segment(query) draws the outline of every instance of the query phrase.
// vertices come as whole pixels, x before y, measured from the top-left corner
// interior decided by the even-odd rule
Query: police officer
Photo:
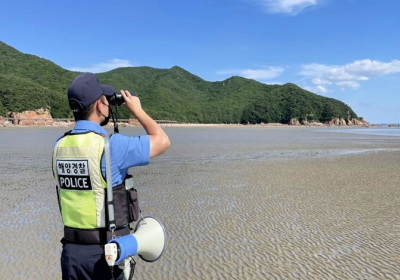
[[[102,85],[93,73],[85,73],[75,77],[68,90],[68,100],[76,122],[74,128],[56,141],[53,156],[53,173],[56,180],[59,202],[64,228],[64,236],[61,241],[63,248],[61,257],[62,279],[110,279],[118,277],[121,272],[116,265],[113,277],[105,259],[104,246],[112,236],[108,228],[106,200],[106,166],[104,154],[105,137],[109,137],[111,170],[116,222],[116,228],[114,234],[118,236],[129,234],[129,219],[125,217],[129,207],[126,197],[125,181],[128,176],[128,169],[135,166],[147,165],[150,159],[164,153],[168,148],[170,144],[169,138],[163,130],[142,108],[139,98],[131,95],[128,91],[121,90],[121,94],[129,111],[136,117],[147,133],[137,137],[125,136],[117,133],[110,136],[102,127],[108,123],[110,116],[110,110],[108,98],[114,94],[114,87],[106,85]]]

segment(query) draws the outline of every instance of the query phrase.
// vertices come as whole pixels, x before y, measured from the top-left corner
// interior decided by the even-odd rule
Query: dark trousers
[[[62,279],[65,280],[91,279],[108,280],[113,279],[108,265],[105,259],[104,245],[96,244],[93,245],[68,243],[63,240],[61,240],[63,247],[61,258]],[[118,266],[114,266],[114,279],[118,278],[122,271]]]

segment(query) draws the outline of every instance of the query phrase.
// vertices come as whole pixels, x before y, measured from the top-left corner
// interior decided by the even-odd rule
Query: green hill
[[[337,117],[346,118],[358,118],[349,106],[337,100],[320,96],[304,90],[294,84],[276,85],[266,85],[253,80],[235,76],[223,81],[209,82],[202,79],[177,66],[168,69],[157,69],[149,67],[134,67],[120,68],[104,73],[97,74],[101,83],[114,85],[116,89],[127,89],[133,91],[140,97],[143,107],[153,118],[175,120],[179,122],[206,123],[246,123],[277,122],[286,123],[292,118],[312,120],[323,122]],[[53,117],[71,117],[66,96],[68,86],[78,73],[66,70],[48,60],[32,55],[24,54],[0,41],[0,115],[4,115],[8,112],[17,112],[42,108],[49,108]],[[120,118],[126,118],[131,117],[124,108],[120,112]]]

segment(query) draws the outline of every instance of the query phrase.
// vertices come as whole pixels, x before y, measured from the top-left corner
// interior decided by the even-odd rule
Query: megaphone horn
[[[126,258],[138,254],[141,259],[147,262],[153,262],[158,260],[162,255],[164,251],[166,240],[166,232],[162,223],[154,217],[150,216],[146,216],[137,223],[133,234],[128,235],[110,240],[109,243],[117,243],[118,258],[114,263],[118,263],[122,261]]]

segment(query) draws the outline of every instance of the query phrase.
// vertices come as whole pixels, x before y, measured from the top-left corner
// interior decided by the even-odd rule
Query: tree
[[[3,105],[2,99],[0,96],[0,116],[6,116],[7,111],[6,110],[6,109]],[[1,91],[0,94],[1,96]]]
[[[334,117],[334,111],[331,105],[329,104],[325,104],[325,106],[324,106],[321,114],[321,118],[320,121],[324,123],[324,122],[331,121]]]

